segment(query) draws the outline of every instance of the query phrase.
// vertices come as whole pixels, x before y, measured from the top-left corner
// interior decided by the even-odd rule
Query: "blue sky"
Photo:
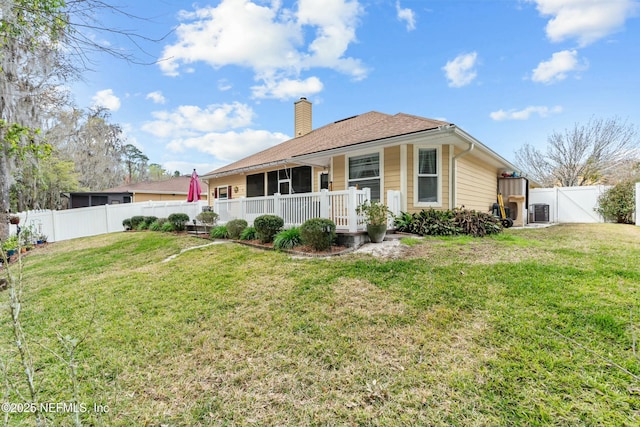
[[[97,41],[119,49],[130,49],[144,65],[122,62],[107,56],[95,57],[94,69],[72,87],[78,106],[103,105],[111,110],[113,121],[123,126],[127,140],[142,149],[152,163],[161,163],[167,170],[188,173],[194,168],[201,174],[288,139],[293,136],[293,102],[303,96],[313,103],[313,128],[372,110],[392,114],[400,112],[451,121],[512,162],[515,151],[525,143],[543,147],[549,134],[591,119],[617,116],[640,127],[640,3],[636,0],[228,0],[195,2],[171,0],[144,2],[118,0],[123,11],[146,19],[134,20],[111,16],[100,17],[106,25],[135,32],[161,42],[138,41],[145,53],[136,52],[120,38],[106,39],[104,33],[94,35]]]

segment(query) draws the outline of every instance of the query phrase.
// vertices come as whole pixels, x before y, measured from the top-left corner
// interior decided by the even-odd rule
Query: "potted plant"
[[[16,254],[18,246],[18,237],[16,236],[12,236],[8,238],[3,242],[2,243],[2,250],[6,253],[7,257],[10,257]]]
[[[367,201],[356,208],[356,213],[364,218],[363,222],[367,223],[367,232],[372,243],[379,243],[383,241],[386,233],[389,216],[391,212],[385,204],[377,201]]]

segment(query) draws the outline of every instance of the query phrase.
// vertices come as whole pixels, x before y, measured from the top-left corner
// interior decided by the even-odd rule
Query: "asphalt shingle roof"
[[[203,176],[213,175],[241,170],[284,161],[299,156],[316,153],[363,143],[427,130],[451,123],[400,113],[392,115],[372,111],[367,113],[334,122],[317,129],[307,134],[287,141],[205,174]]]
[[[124,185],[104,190],[102,192],[118,192],[141,193],[163,193],[188,194],[191,176],[181,176],[179,177],[173,177],[169,179],[158,181],[147,181]],[[206,193],[207,183],[201,180],[201,186],[203,189],[203,193]]]

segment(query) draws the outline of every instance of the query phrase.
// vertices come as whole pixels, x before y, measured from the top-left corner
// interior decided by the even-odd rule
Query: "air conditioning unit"
[[[549,222],[549,204],[534,204],[530,206],[530,222]]]

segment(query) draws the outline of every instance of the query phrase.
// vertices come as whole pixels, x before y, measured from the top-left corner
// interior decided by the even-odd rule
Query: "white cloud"
[[[151,113],[156,120],[144,123],[141,129],[160,138],[173,138],[194,136],[204,132],[211,132],[250,126],[254,116],[253,110],[245,104],[233,103],[234,104],[211,105],[203,109],[197,106],[184,105],[173,111],[159,111]]]
[[[173,153],[179,153],[191,150],[214,156],[218,162],[228,163],[265,149],[289,139],[285,134],[259,130],[243,129],[252,124],[254,113],[249,106],[240,103],[212,105],[205,108],[186,105],[171,111],[158,111],[153,113],[154,120],[143,124],[141,129],[167,142],[166,148]]]
[[[461,87],[469,84],[474,80],[477,75],[475,68],[477,61],[477,52],[473,52],[471,53],[458,55],[456,58],[450,61],[443,67],[446,77],[449,81],[448,85],[451,87]]]
[[[532,115],[536,114],[540,117],[547,117],[552,114],[562,113],[562,106],[549,107],[543,106],[530,106],[520,110],[514,110],[504,111],[503,109],[490,113],[490,118],[496,121],[513,120],[528,120]]]
[[[397,0],[396,3],[397,18],[401,21],[406,21],[406,25],[407,31],[415,30],[416,26],[415,15],[414,11],[408,8],[401,8],[399,0]]]
[[[577,50],[564,50],[553,54],[550,60],[541,62],[533,71],[532,76],[532,80],[536,82],[548,84],[554,83],[565,79],[570,71],[581,71],[587,68],[588,66],[586,61],[579,61]]]
[[[253,96],[257,98],[266,98],[287,99],[302,94],[306,94],[307,96],[316,94],[322,91],[323,85],[321,81],[316,77],[311,77],[305,80],[291,80],[287,79],[283,80],[267,80],[263,86],[252,86]]]
[[[233,86],[232,85],[227,79],[221,79],[219,80],[218,81],[218,90],[223,91],[223,92],[232,89]]]
[[[155,91],[147,94],[145,99],[151,99],[154,103],[159,104],[165,104],[166,100],[161,91]]]
[[[209,6],[181,13],[182,22],[176,29],[177,40],[175,44],[165,46],[160,67],[165,74],[173,76],[179,75],[185,65],[203,62],[215,68],[233,65],[250,68],[254,71],[257,80],[278,79],[286,80],[299,79],[301,72],[316,67],[333,69],[357,79],[366,78],[367,71],[360,60],[344,56],[348,48],[356,39],[356,28],[364,11],[357,0],[301,0],[297,2],[297,10],[282,8],[280,1],[272,1],[269,5],[249,0],[223,0],[215,7]],[[309,42],[305,41],[305,34],[315,33]],[[305,95],[297,93],[291,96]]]
[[[106,108],[113,112],[118,111],[121,105],[120,99],[114,94],[112,89],[106,89],[97,92],[92,98],[94,106],[98,106]]]
[[[230,131],[222,133],[214,132],[188,138],[181,138],[173,139],[166,147],[173,152],[183,152],[189,149],[212,155],[218,160],[228,163],[238,160],[247,156],[271,147],[289,139],[287,135],[280,133],[272,133],[267,131],[247,129],[241,132]]]
[[[527,0],[536,4],[541,15],[551,17],[546,26],[547,37],[554,42],[559,42],[568,39],[576,39],[581,46],[585,46],[605,37],[610,34],[622,29],[626,20],[636,14],[638,10],[638,2],[634,0]]]

